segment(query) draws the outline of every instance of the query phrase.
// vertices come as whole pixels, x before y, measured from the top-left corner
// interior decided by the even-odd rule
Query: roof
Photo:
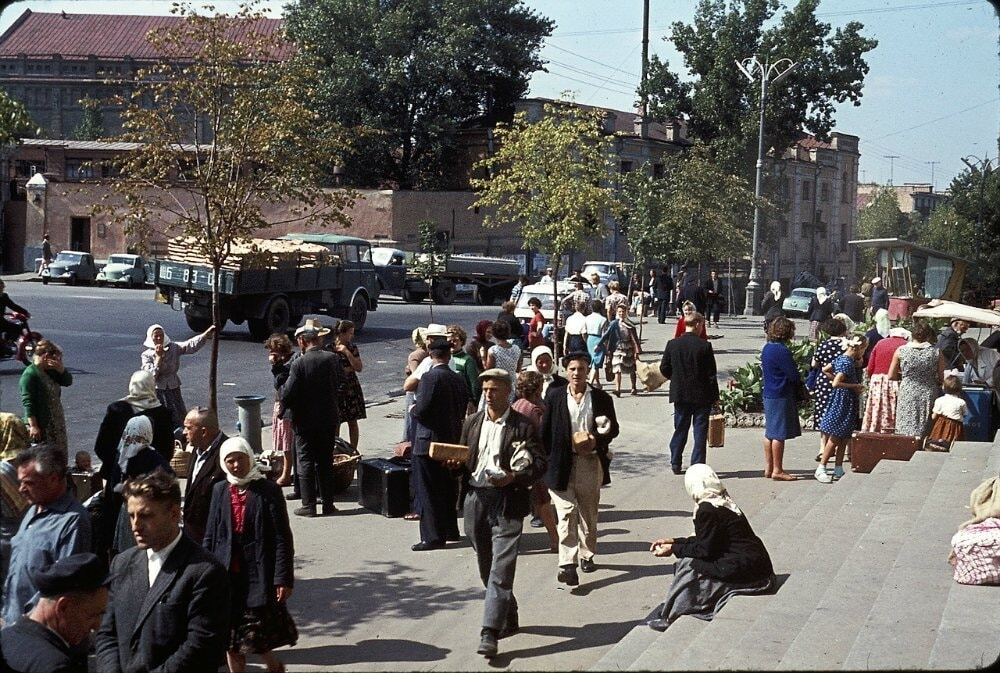
[[[299,240],[305,242],[323,244],[336,244],[349,243],[370,245],[369,241],[363,238],[333,234],[290,233],[279,238],[286,240]]]
[[[918,252],[944,259],[969,263],[965,258],[922,246],[918,244],[899,238],[879,238],[877,239],[860,239],[848,241],[849,245],[864,249],[899,248],[906,250],[908,252]]]
[[[73,151],[132,151],[143,147],[143,143],[100,141],[87,141],[29,138],[20,139],[20,145],[27,147],[58,147]],[[181,150],[187,152],[193,152],[197,150],[198,146],[191,144],[180,145]],[[202,150],[208,150],[211,145],[201,145]]]
[[[831,143],[820,141],[814,136],[805,133],[797,142],[797,145],[805,149],[835,149]]]
[[[152,30],[173,28],[182,25],[184,18],[176,16],[150,16],[106,14],[45,13],[26,9],[0,37],[0,58],[24,55],[30,57],[51,57],[56,54],[68,59],[84,59],[92,56],[105,59],[155,59],[164,55],[146,40],[146,36]],[[234,22],[227,34],[236,42],[250,33],[272,35],[282,30],[283,22],[279,19],[266,18],[256,22]]]

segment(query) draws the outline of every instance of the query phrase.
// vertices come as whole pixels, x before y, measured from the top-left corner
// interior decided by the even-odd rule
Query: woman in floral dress
[[[910,343],[901,347],[894,353],[889,372],[889,379],[901,381],[897,397],[895,427],[896,434],[922,437],[926,434],[933,403],[938,394],[938,388],[942,380],[945,366],[944,359],[932,344],[935,334],[931,327],[923,323],[919,323],[913,329]]]
[[[358,376],[363,367],[358,348],[354,343],[355,324],[347,319],[337,325],[336,335],[332,350],[341,360],[343,372],[338,384],[337,399],[340,423],[348,423],[350,445],[356,450],[359,444],[359,419],[366,418],[366,410],[363,392]]]

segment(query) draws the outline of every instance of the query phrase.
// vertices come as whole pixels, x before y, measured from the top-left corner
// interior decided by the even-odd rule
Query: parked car
[[[601,283],[606,284],[613,280],[617,280],[620,284],[623,292],[625,291],[628,278],[626,272],[621,263],[608,261],[586,261],[581,270],[582,276],[589,280],[592,273],[598,273]]]
[[[787,316],[807,317],[810,303],[812,299],[816,296],[816,290],[811,288],[804,288],[800,287],[792,290],[789,296],[784,299],[782,307]]]
[[[552,283],[537,283],[523,287],[514,312],[515,316],[523,322],[530,322],[534,314],[527,302],[534,297],[541,301],[541,310],[542,314],[548,322],[552,321],[555,314],[553,302],[553,288]],[[575,290],[575,283],[560,281],[557,288],[560,302],[569,294]],[[589,285],[584,285],[584,289],[590,296],[591,290]]]
[[[93,255],[89,253],[76,251],[60,251],[49,266],[41,270],[40,275],[44,283],[50,280],[61,280],[70,285],[81,283],[89,283],[95,281],[97,277],[97,268]]]
[[[130,288],[144,285],[147,280],[146,262],[142,256],[131,254],[114,254],[108,257],[107,264],[97,273],[96,280],[98,285],[110,284],[123,285]]]

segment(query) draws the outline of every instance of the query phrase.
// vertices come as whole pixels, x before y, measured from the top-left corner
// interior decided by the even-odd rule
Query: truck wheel
[[[187,313],[185,313],[186,322],[189,328],[193,331],[199,333],[203,332],[209,328],[212,324],[212,319],[199,316],[197,316]]]
[[[368,301],[364,296],[359,294],[353,299],[350,310],[350,320],[354,323],[356,331],[360,331],[366,322],[368,310]]]
[[[283,296],[272,298],[265,311],[263,318],[248,319],[248,325],[251,335],[257,340],[262,341],[268,338],[271,334],[288,332],[290,323],[291,311],[287,301]]]
[[[77,285],[77,278],[75,274],[70,274],[67,279],[66,284],[70,286],[74,286]]]
[[[456,296],[456,290],[454,284],[450,281],[445,280],[434,283],[433,292],[433,300],[435,304],[448,305],[452,304],[455,300]]]
[[[495,300],[494,295],[492,290],[487,288],[479,288],[477,292],[478,302],[481,305],[492,305]]]
[[[402,299],[407,303],[420,303],[427,298],[427,293],[416,292],[406,289],[402,289]]]

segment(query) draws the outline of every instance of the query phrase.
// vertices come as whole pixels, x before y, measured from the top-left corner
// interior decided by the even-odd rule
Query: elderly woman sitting
[[[771,591],[775,580],[771,560],[761,540],[756,536],[744,514],[730,496],[714,471],[706,464],[694,464],[685,472],[685,488],[696,504],[694,519],[695,534],[691,537],[658,539],[651,543],[650,551],[657,557],[676,556],[674,579],[665,601],[653,611],[646,622],[651,628],[662,631],[682,615],[689,615],[709,622],[732,596],[765,593]]]

